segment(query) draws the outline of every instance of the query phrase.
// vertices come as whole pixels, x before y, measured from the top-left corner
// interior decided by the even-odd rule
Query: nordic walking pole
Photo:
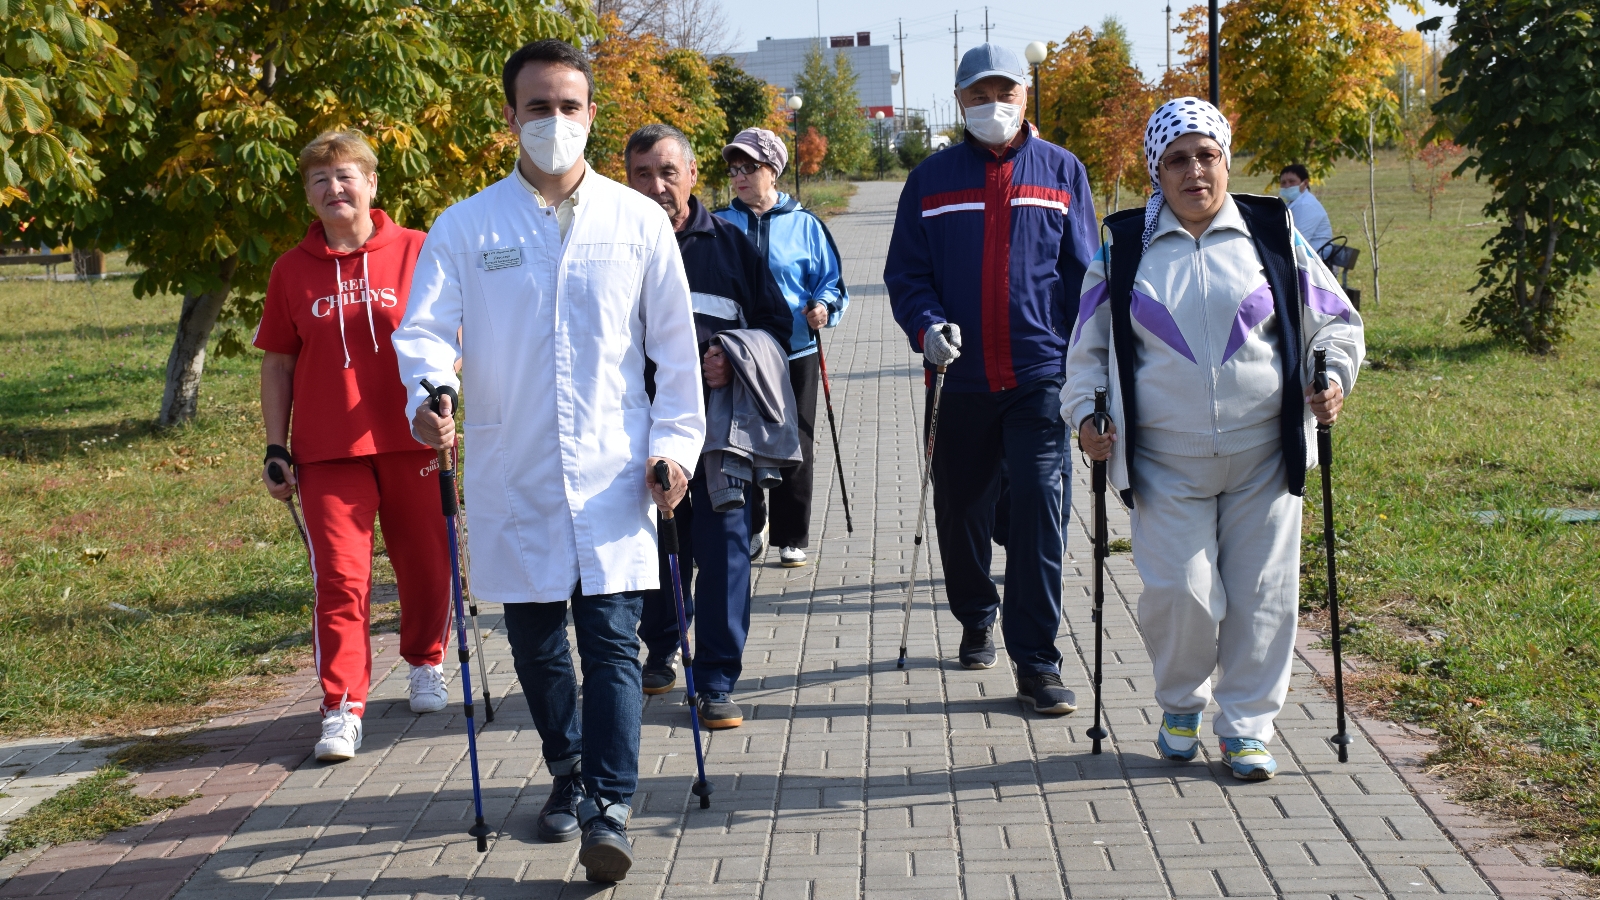
[[[700,808],[709,808],[713,787],[706,778],[697,702],[688,632],[688,625],[680,575],[678,534],[672,511],[660,511],[660,539],[662,547],[667,554],[678,623],[680,630],[680,646],[696,756],[698,778],[691,791],[700,798]],[[665,460],[657,460],[654,470],[655,478],[665,494],[671,485],[670,468]]]
[[[459,507],[456,494],[453,449],[439,448],[438,457],[442,511],[446,520],[452,575],[452,595],[458,642],[458,657],[461,669],[464,714],[466,718],[470,767],[472,776],[475,823],[467,832],[476,839],[478,852],[487,852],[487,837],[490,832],[484,818],[473,706],[473,695],[470,682],[470,661],[463,604],[462,575],[459,556],[456,517]],[[440,414],[442,398],[448,396],[451,400],[452,413],[458,404],[456,392],[448,387],[437,388],[424,379],[421,384],[431,397],[430,404],[435,414]]]
[[[906,663],[908,638],[920,551],[922,545],[928,487],[931,481],[931,466],[938,423],[939,407],[946,370],[945,365],[935,368],[935,383],[926,443],[925,458],[919,495],[919,507],[914,539],[913,556],[905,601],[897,669],[903,669]]]
[[[464,504],[458,504],[456,533],[463,538],[461,554],[465,561],[462,567],[462,586],[475,643],[485,710],[485,724],[494,722],[494,712],[489,684],[481,630],[478,621],[478,607],[470,587],[470,554],[469,545],[464,539],[467,527]],[[455,453],[456,470],[464,482],[464,472],[460,468],[460,455]]]
[[[288,509],[293,519],[307,553],[309,560],[311,555],[311,551],[308,534],[292,497],[282,501]],[[281,466],[269,466],[269,475],[276,484],[284,484],[286,480],[283,476]]]
[[[1342,648],[1336,575],[1335,540],[1331,478],[1331,425],[1319,422],[1317,426],[1318,457],[1321,470],[1325,551],[1327,564],[1328,598],[1333,659],[1337,725],[1337,732],[1331,739],[1338,751],[1338,758],[1341,763],[1348,762],[1348,746],[1353,742],[1347,731],[1342,669]],[[1319,393],[1327,391],[1329,384],[1326,368],[1326,350],[1319,348],[1314,351],[1314,389]]]
[[[1107,462],[1102,460],[1092,462],[1092,490],[1094,497],[1094,576],[1093,621],[1095,628],[1095,655],[1093,680],[1095,705],[1093,727],[1085,734],[1092,739],[1092,755],[1102,753],[1102,742],[1109,734],[1102,724],[1102,709],[1104,572],[1105,562],[1109,555],[1109,541],[1106,506],[1107,476]],[[1107,432],[1110,421],[1107,411],[1107,390],[1103,387],[1095,388],[1094,427],[1101,436]]]
[[[831,389],[821,342],[817,331],[813,328],[811,335],[817,346],[822,385],[835,456],[842,502],[847,526],[847,533],[853,534],[853,524],[850,511],[835,416],[831,398]]]

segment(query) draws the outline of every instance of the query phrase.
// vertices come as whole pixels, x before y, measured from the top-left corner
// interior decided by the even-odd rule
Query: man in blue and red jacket
[[[1009,655],[1016,668],[1020,698],[1044,714],[1066,714],[1076,709],[1074,693],[1062,685],[1055,636],[1060,623],[1063,483],[1069,435],[1058,411],[1065,355],[1086,267],[1099,246],[1087,170],[1071,152],[1032,136],[1022,116],[1027,101],[1022,60],[1009,49],[985,43],[967,52],[958,68],[956,94],[966,122],[965,141],[933,155],[911,173],[902,192],[884,275],[895,317],[930,368],[947,365],[932,471],[936,525],[952,612],[964,627],[959,659],[966,668],[990,668],[996,660],[992,631],[1002,601],[989,572],[995,512],[1004,468],[1010,492],[1003,629]]]

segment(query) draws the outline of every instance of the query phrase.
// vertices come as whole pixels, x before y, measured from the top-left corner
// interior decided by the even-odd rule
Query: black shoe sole
[[[579,862],[585,867],[587,880],[592,882],[607,883],[619,882],[625,879],[634,862],[632,854],[621,846],[609,843],[596,843],[583,849],[579,855]]]

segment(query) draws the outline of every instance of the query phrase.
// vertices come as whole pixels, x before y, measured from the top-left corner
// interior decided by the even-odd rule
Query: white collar
[[[541,208],[548,206],[542,194],[521,172],[519,164],[513,166],[513,172],[518,183],[534,197]],[[586,164],[584,176],[568,198],[563,204],[569,203],[574,207],[580,203],[579,197],[588,173]]]

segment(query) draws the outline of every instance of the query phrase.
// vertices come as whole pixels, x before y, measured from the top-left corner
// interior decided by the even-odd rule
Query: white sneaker
[[[445,708],[448,702],[448,695],[442,673],[442,665],[412,665],[409,671],[409,701],[411,711],[419,714],[439,711]]]
[[[807,557],[805,551],[797,547],[784,547],[780,549],[780,564],[784,567],[800,567],[806,565]]]
[[[341,704],[340,709],[329,711],[323,718],[321,737],[315,748],[316,759],[323,762],[338,762],[351,759],[362,744],[362,718],[354,713],[354,706],[347,702]]]

